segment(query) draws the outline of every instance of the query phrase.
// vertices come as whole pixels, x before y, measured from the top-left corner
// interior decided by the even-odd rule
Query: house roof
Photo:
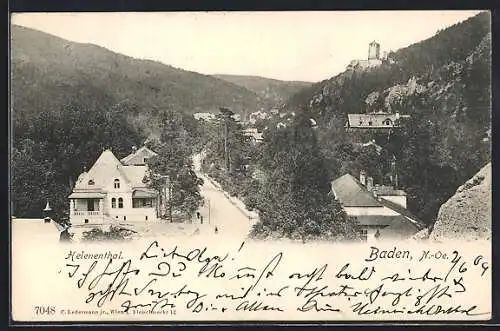
[[[382,205],[399,213],[409,219],[415,226],[420,228],[420,229],[424,228],[424,224],[423,223],[418,217],[414,215],[409,211],[396,203],[393,202],[383,198],[378,199]]]
[[[378,196],[405,196],[408,194],[402,190],[397,190],[390,186],[378,186],[376,185],[373,190],[377,192]]]
[[[105,194],[100,192],[74,192],[67,197],[71,199],[86,198],[104,198],[105,196]]]
[[[144,157],[149,158],[157,155],[157,153],[156,153],[147,147],[143,146],[138,149],[132,153],[125,157],[121,159],[121,163],[125,165],[143,165],[144,163]]]
[[[245,136],[251,137],[257,141],[259,141],[263,140],[263,133],[259,132],[258,132],[257,128],[248,128],[243,131],[243,132]]]
[[[356,218],[360,225],[369,227],[371,226],[384,228],[381,234],[383,238],[396,238],[394,237],[406,238],[416,233],[423,228],[416,224],[403,215],[389,216],[357,216]]]
[[[89,171],[80,175],[74,189],[76,190],[99,191],[108,184],[113,177],[121,177],[122,175],[119,169],[121,166],[120,162],[110,150],[105,150],[99,157]]]
[[[389,113],[379,112],[380,113],[358,114],[348,114],[348,126],[352,128],[391,128],[395,126],[395,122],[401,118],[408,118],[410,115],[402,115]]]
[[[156,196],[156,192],[152,190],[145,189],[142,189],[138,190],[134,190],[132,197],[135,198],[147,198],[154,197]]]
[[[122,166],[121,169],[127,179],[132,187],[146,187],[146,185],[143,181],[147,171],[147,166],[134,165],[130,165],[128,166]]]
[[[399,216],[399,219],[393,221],[389,226],[385,227],[381,234],[381,239],[390,238],[394,239],[395,238],[407,238],[415,234],[424,228],[421,227],[412,222],[407,218],[403,216]]]
[[[116,178],[123,178],[127,184],[133,187],[145,187],[146,185],[142,182],[147,170],[147,166],[127,166],[122,164],[114,155],[110,150],[105,150],[99,157],[90,170],[81,174],[74,188],[73,192],[99,192],[112,181]]]
[[[365,189],[359,181],[350,174],[347,174],[340,177],[332,182],[332,187],[335,198],[339,200],[341,204],[345,207],[381,207],[382,205],[373,195]]]
[[[377,226],[384,227],[384,232],[389,233],[393,236],[405,235],[409,233],[415,233],[424,228],[424,223],[409,211],[401,206],[393,202],[380,197],[377,199],[355,178],[351,174],[347,174],[337,179],[332,182],[332,187],[335,197],[339,200],[343,207],[386,207],[398,213],[400,215],[389,216],[381,215],[355,216],[359,223],[364,226]],[[391,192],[388,187],[381,187],[386,192],[399,194],[404,192],[400,190],[394,190]]]

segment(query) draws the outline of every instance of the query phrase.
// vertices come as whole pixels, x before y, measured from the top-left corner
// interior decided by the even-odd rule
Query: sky
[[[12,23],[46,32],[72,41],[99,45],[113,51],[137,58],[155,60],[180,68],[205,74],[221,74],[252,75],[284,80],[317,82],[342,72],[352,59],[367,59],[369,42],[375,40],[381,44],[381,52],[396,50],[432,36],[438,31],[475,15],[481,11],[388,11],[244,12],[168,12],[130,13],[20,13],[12,15]]]

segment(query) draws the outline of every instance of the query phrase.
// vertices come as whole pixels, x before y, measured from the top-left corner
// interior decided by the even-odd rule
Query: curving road
[[[236,239],[245,238],[248,234],[251,228],[252,224],[256,221],[254,213],[251,213],[245,210],[241,202],[225,193],[216,183],[214,184],[208,177],[201,173],[201,155],[195,155],[193,159],[195,172],[198,176],[204,180],[204,184],[201,188],[201,193],[205,200],[205,205],[199,210],[203,218],[203,224],[209,223],[210,227],[214,229],[217,227],[219,235]]]

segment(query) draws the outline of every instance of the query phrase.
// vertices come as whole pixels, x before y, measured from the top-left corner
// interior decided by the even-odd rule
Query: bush
[[[132,233],[132,231],[122,228],[114,226],[111,226],[109,231],[104,231],[100,228],[94,228],[88,231],[83,232],[83,241],[96,241],[119,240],[124,240],[128,239]]]

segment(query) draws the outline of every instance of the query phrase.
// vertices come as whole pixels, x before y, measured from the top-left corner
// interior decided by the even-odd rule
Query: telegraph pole
[[[231,168],[230,159],[230,150],[228,142],[229,128],[228,123],[231,117],[231,116],[235,114],[230,110],[226,108],[221,107],[220,110],[222,114],[222,120],[224,121],[223,125],[224,147],[224,158],[225,166],[227,171],[230,172]]]
[[[224,118],[224,146],[225,160],[226,168],[229,172],[230,170],[229,158],[228,143],[227,145],[228,137],[228,127],[227,123],[228,119],[226,118]]]

